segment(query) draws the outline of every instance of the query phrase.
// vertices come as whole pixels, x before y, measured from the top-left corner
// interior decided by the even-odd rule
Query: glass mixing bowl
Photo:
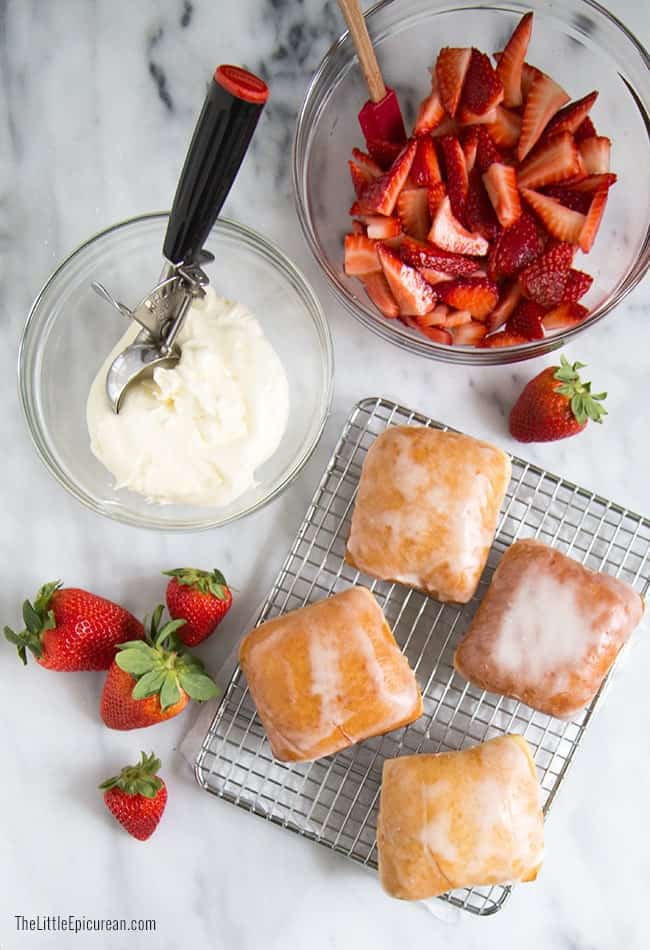
[[[578,255],[576,265],[594,276],[594,284],[583,302],[591,309],[590,317],[577,327],[521,346],[493,349],[438,345],[397,321],[384,319],[366,298],[361,283],[343,273],[343,236],[349,229],[348,209],[354,199],[347,163],[353,146],[364,146],[356,114],[368,95],[350,38],[345,33],[326,54],[308,90],[298,120],[293,149],[293,181],[298,214],[307,242],[338,298],[357,319],[381,337],[415,353],[450,362],[480,364],[507,363],[538,356],[556,348],[612,311],[643,277],[650,263],[650,191],[647,186],[647,169],[650,162],[650,60],[644,48],[616,18],[592,0],[533,0],[488,6],[474,0],[382,0],[367,13],[366,21],[387,83],[397,90],[408,128],[412,123],[418,102],[429,92],[429,69],[442,46],[475,46],[488,53],[502,49],[519,17],[532,8],[536,15],[527,60],[551,75],[576,99],[597,88],[600,95],[592,113],[599,133],[612,139],[612,170],[618,174],[594,248],[588,256]]]
[[[134,305],[158,279],[167,214],[158,213],[127,220],[95,235],[73,252],[50,277],[32,306],[22,337],[19,358],[20,395],[31,436],[43,461],[55,478],[83,504],[102,515],[129,524],[168,531],[205,529],[220,526],[259,508],[283,490],[299,472],[317,444],[327,416],[332,393],[333,359],[331,338],[322,308],[303,276],[279,249],[255,232],[222,218],[216,223],[205,245],[217,258],[205,268],[217,293],[247,305],[260,321],[285,368],[290,388],[290,411],[286,432],[275,454],[256,471],[257,484],[225,508],[207,508],[153,504],[129,490],[114,490],[112,476],[91,453],[85,415],[88,390],[101,364],[125,330],[125,320],[91,290],[91,281],[103,282],[118,299]]]

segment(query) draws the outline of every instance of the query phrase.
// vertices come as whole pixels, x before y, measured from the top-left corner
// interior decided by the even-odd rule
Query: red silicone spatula
[[[370,97],[360,111],[358,116],[360,125],[367,143],[382,141],[402,143],[406,140],[406,133],[400,108],[395,91],[385,86],[381,72],[358,0],[338,0],[338,4],[347,24],[369,92]]]

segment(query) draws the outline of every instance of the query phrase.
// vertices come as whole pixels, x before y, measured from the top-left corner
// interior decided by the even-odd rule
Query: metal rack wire
[[[240,669],[236,669],[196,759],[196,776],[202,787],[244,809],[320,843],[371,868],[376,868],[376,818],[383,760],[396,755],[459,749],[511,731],[523,734],[533,749],[546,813],[551,805],[604,688],[585,711],[569,722],[551,718],[513,700],[488,693],[468,684],[453,670],[452,655],[481,598],[502,553],[517,538],[536,537],[591,567],[623,578],[644,595],[650,586],[650,521],[520,459],[512,458],[513,472],[487,566],[474,599],[465,606],[442,604],[414,590],[362,576],[343,561],[350,519],[364,456],[375,438],[391,424],[416,424],[448,429],[439,423],[382,398],[365,399],[353,409],[290,551],[256,622],[260,623],[360,582],[374,591],[417,677],[424,698],[424,714],[408,727],[356,745],[329,758],[310,763],[287,764],[274,761]],[[510,893],[510,885],[452,891],[442,899],[480,916],[500,910]]]

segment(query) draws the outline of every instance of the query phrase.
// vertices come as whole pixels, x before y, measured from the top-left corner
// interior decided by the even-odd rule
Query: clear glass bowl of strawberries
[[[368,96],[350,39],[345,35],[326,55],[308,91],[297,123],[292,170],[298,211],[307,241],[340,300],[355,317],[383,338],[412,351],[446,361],[465,363],[508,363],[547,353],[608,314],[641,279],[650,265],[650,199],[644,176],[650,157],[650,77],[645,49],[612,15],[582,0],[570,0],[551,10],[543,3],[509,4],[509,9],[476,8],[471,0],[449,4],[441,0],[385,0],[370,11],[366,22],[387,83],[397,91],[407,133],[403,140],[365,140],[356,115]]]

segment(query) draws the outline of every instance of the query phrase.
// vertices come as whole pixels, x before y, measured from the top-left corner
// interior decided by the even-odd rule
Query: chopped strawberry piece
[[[585,170],[588,175],[607,173],[610,167],[611,139],[604,136],[595,136],[590,138],[586,138],[581,141],[578,146],[584,165]]]
[[[497,305],[494,309],[488,316],[486,320],[486,325],[488,332],[493,332],[507,322],[509,317],[513,313],[522,297],[522,292],[518,282],[516,281],[510,284],[502,285],[500,297]]]
[[[548,124],[545,131],[545,135],[550,135],[562,131],[567,131],[571,133],[575,133],[590,111],[594,104],[598,96],[598,91],[592,91],[591,93],[559,110]]]
[[[463,87],[461,99],[462,106],[469,112],[477,116],[482,116],[492,110],[503,100],[504,92],[503,85],[492,65],[488,56],[473,47]]]
[[[357,203],[357,210],[351,213],[391,215],[394,211],[398,196],[404,185],[409,174],[417,146],[415,141],[411,141],[401,152],[389,170],[367,186]]]
[[[378,215],[369,215],[364,218],[368,237],[374,240],[383,240],[400,235],[402,228],[399,218],[390,216]]]
[[[461,105],[457,113],[457,121],[463,126],[488,125],[494,124],[497,120],[497,107],[491,109],[484,113],[480,114],[474,113],[466,105]]]
[[[441,181],[440,169],[433,141],[429,135],[423,135],[417,141],[417,147],[410,173],[410,181],[417,186],[429,187]]]
[[[531,34],[533,22],[533,14],[528,12],[519,22],[503,51],[500,57],[496,72],[503,86],[504,92],[503,100],[506,106],[517,107],[523,104],[522,87],[522,70]]]
[[[372,179],[380,177],[383,169],[375,160],[358,148],[353,148],[352,153],[352,161]]]
[[[453,275],[436,269],[424,267],[417,268],[419,272],[430,285],[435,286],[439,283],[453,279]]]
[[[474,169],[469,177],[469,188],[465,208],[465,219],[468,226],[472,231],[480,234],[489,241],[493,241],[501,229],[491,202],[478,170]]]
[[[440,283],[435,287],[441,301],[460,310],[468,310],[475,318],[482,320],[493,310],[498,300],[498,289],[495,283],[487,278],[461,277],[447,283]]]
[[[548,122],[569,99],[565,91],[546,74],[542,73],[534,79],[525,102],[520,139],[517,148],[517,156],[520,161],[526,157],[541,136]]]
[[[608,190],[617,180],[617,175],[613,173],[598,174],[590,175],[577,182],[572,183],[570,186],[574,192],[587,193],[591,194],[597,191],[604,190]]]
[[[584,225],[579,238],[579,246],[583,252],[588,253],[591,249],[600,225],[607,201],[608,191],[602,190],[595,193],[589,210],[586,216]]]
[[[569,272],[573,259],[573,249],[570,244],[558,243],[536,260],[527,266],[519,275],[519,282],[524,294],[544,307],[548,308],[557,306],[561,301],[565,290]]]
[[[566,302],[561,304],[547,313],[543,320],[543,325],[545,329],[550,330],[570,328],[580,323],[585,319],[589,312],[587,308],[574,302]]]
[[[562,204],[556,199],[527,188],[521,188],[522,196],[532,208],[544,225],[549,234],[561,241],[573,244],[578,243],[586,219],[585,215],[571,209]]]
[[[568,273],[567,281],[562,299],[562,302],[576,302],[584,296],[590,288],[593,282],[593,278],[588,274],[582,271],[575,269],[571,269]]]
[[[374,162],[384,171],[389,169],[404,147],[404,143],[391,141],[379,140],[372,140],[367,143],[368,150]]]
[[[488,243],[481,235],[467,231],[452,213],[449,197],[447,195],[440,204],[436,212],[428,238],[433,243],[445,250],[455,253],[473,256],[484,256],[488,250]]]
[[[445,329],[437,327],[419,327],[420,331],[428,338],[437,343],[448,345],[453,345],[453,338],[450,332]]]
[[[504,227],[510,227],[521,215],[521,207],[517,185],[517,175],[514,167],[494,162],[483,175],[483,182],[500,224]]]
[[[513,224],[501,232],[493,248],[488,269],[489,275],[498,278],[516,276],[521,270],[541,255],[544,249],[544,243],[536,223],[529,214],[523,212],[520,218]]]
[[[596,136],[597,134],[596,130],[590,117],[588,115],[578,127],[575,132],[574,137],[577,145],[584,139]]]
[[[446,327],[449,329],[455,329],[472,322],[472,317],[470,312],[466,310],[449,309],[446,320]]]
[[[521,335],[529,339],[540,339],[544,337],[544,330],[542,321],[546,313],[546,309],[534,301],[524,299],[518,305],[512,315],[508,318],[506,330],[510,332]]]
[[[525,62],[522,67],[521,80],[522,98],[523,96],[524,104],[528,97],[532,84],[534,80],[544,75],[542,71],[536,67],[530,64]]]
[[[479,128],[474,126],[463,131],[461,142],[465,160],[465,164],[468,174],[473,170],[476,159],[478,144],[478,138]]]
[[[428,189],[428,206],[430,217],[433,219],[440,204],[446,195],[446,190],[443,182],[437,182]]]
[[[464,215],[464,210],[468,189],[468,176],[463,149],[457,137],[446,136],[440,139],[440,144],[443,156],[445,168],[445,176],[447,191],[451,204],[453,214],[462,222]]]
[[[425,241],[430,227],[430,220],[428,208],[428,188],[423,188],[403,189],[397,200],[397,213],[403,229],[406,233],[419,240]]]
[[[491,348],[504,347],[524,344],[529,342],[527,338],[520,334],[506,330],[487,335],[478,345],[482,348]]]
[[[488,124],[487,129],[493,142],[499,147],[508,148],[514,147],[518,142],[521,132],[521,117],[518,113],[510,111],[502,106],[497,106],[496,111],[496,118],[494,122]]]
[[[545,188],[545,194],[557,200],[564,206],[585,215],[588,211],[591,203],[592,195],[586,192],[577,191],[570,187],[558,185],[552,185]]]
[[[464,82],[470,62],[472,50],[468,48],[460,48],[444,47],[439,53],[435,66],[435,72],[440,98],[445,109],[449,116],[453,117],[458,107]]]
[[[360,197],[366,187],[374,178],[352,161],[350,159],[348,162],[352,183],[357,197]]]
[[[379,271],[381,267],[377,253],[377,246],[376,242],[361,234],[347,234],[344,243],[345,248],[344,271],[349,276],[360,276]]]
[[[493,162],[503,163],[503,157],[495,145],[487,129],[480,127],[477,131],[477,142],[476,165],[481,174],[485,173]]]
[[[377,247],[377,254],[390,289],[399,307],[400,315],[413,316],[424,314],[433,309],[436,301],[436,295],[432,288],[419,273],[416,269],[404,263],[397,253],[380,243]]]
[[[366,227],[361,221],[355,220],[352,223],[352,234],[357,235],[357,234],[366,235]]]
[[[482,323],[472,320],[471,321],[452,328],[453,343],[456,345],[478,345],[483,339],[487,332],[486,328]]]
[[[380,272],[366,275],[360,278],[368,296],[372,302],[381,312],[386,318],[396,318],[399,314],[399,307],[390,289],[384,273]]]
[[[438,303],[429,313],[417,317],[416,320],[419,328],[433,326],[446,327],[449,309],[446,305]]]
[[[570,133],[565,131],[543,141],[539,145],[520,166],[518,170],[518,179],[520,187],[536,188],[568,179],[580,173],[582,169],[581,157]]]
[[[444,273],[448,275],[469,275],[476,272],[477,268],[476,261],[469,257],[465,257],[459,254],[450,253],[430,243],[418,241],[406,236],[401,246],[401,255],[403,260],[410,265],[422,270],[425,268]]]
[[[419,135],[430,132],[438,126],[439,126],[445,117],[445,110],[442,104],[436,81],[434,76],[432,83],[432,89],[430,94],[420,104],[416,118],[414,128],[414,135]]]

